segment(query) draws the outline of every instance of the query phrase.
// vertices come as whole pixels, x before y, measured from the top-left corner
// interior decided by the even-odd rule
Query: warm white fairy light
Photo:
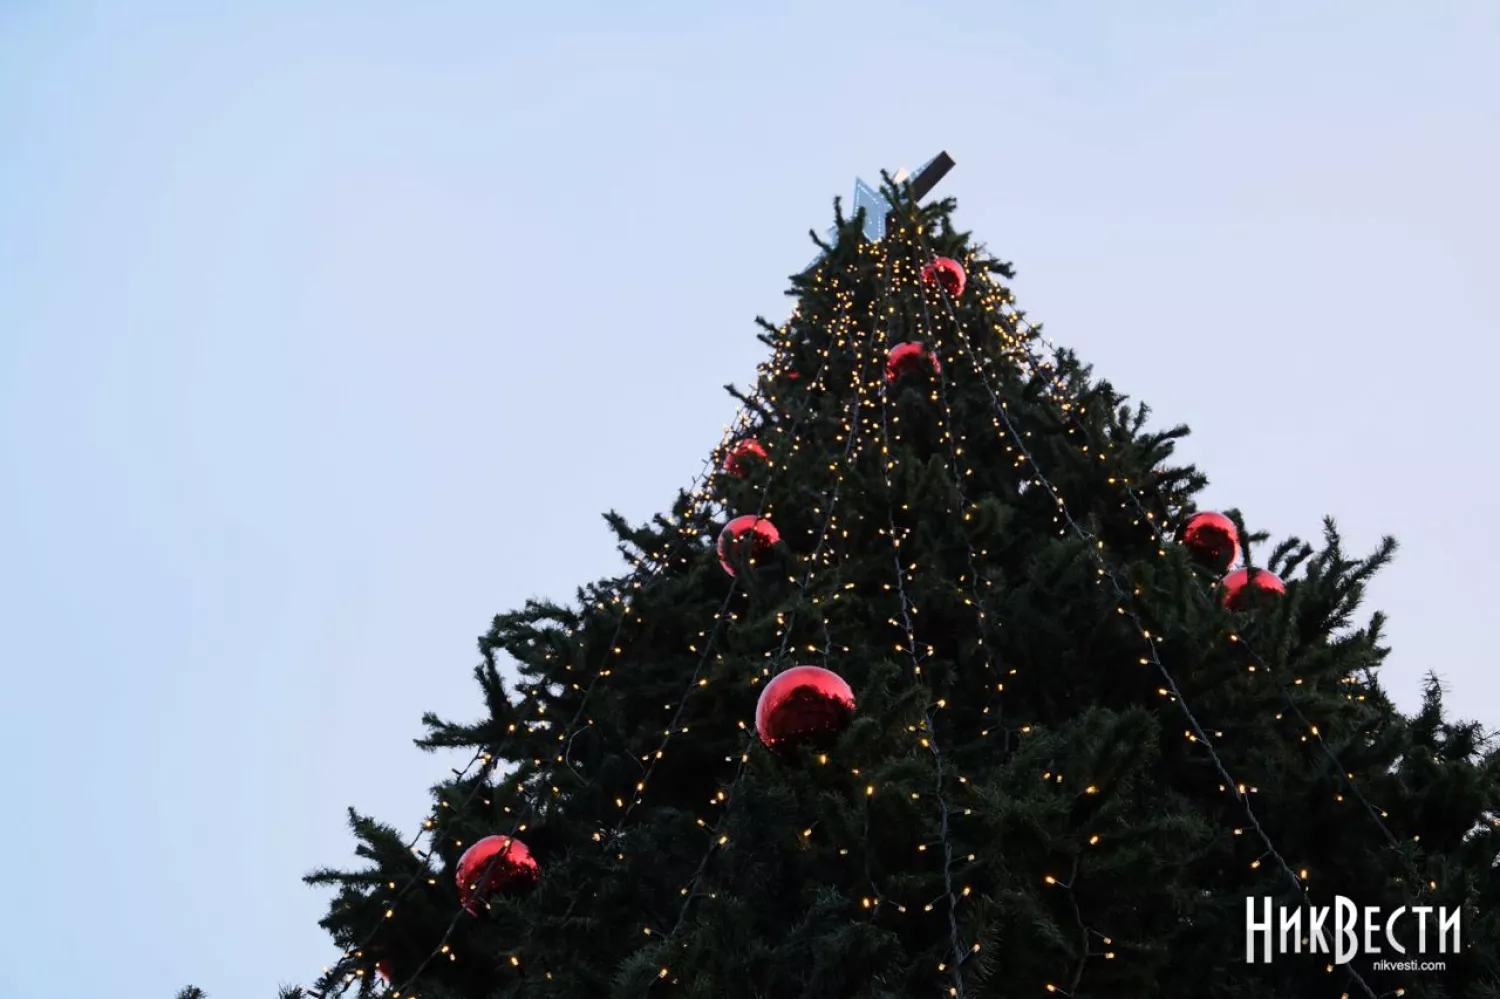
[[[1040,331],[1019,312],[1006,313],[1005,309],[1010,303],[1008,292],[996,286],[983,304],[1008,321],[1021,348],[1034,363],[1040,363],[1033,358],[1026,344],[1028,340],[1044,340],[1056,354],[1056,345],[1040,335]],[[1108,478],[1110,485],[1119,485],[1126,497],[1122,504],[1129,503],[1138,515],[1137,524],[1143,521],[1159,545],[1158,554],[1164,556],[1167,540],[1163,526],[1158,524],[1154,512],[1147,510],[1128,477]],[[1307,720],[1285,686],[1277,680],[1278,687],[1288,705],[1310,729],[1310,734],[1328,759],[1338,767],[1337,757],[1318,732],[1317,727]],[[1361,804],[1390,843],[1395,846],[1396,838],[1381,821],[1385,814],[1370,804],[1349,775],[1346,779],[1347,788]],[[1257,661],[1246,668],[1253,673],[1265,665],[1256,655]],[[1241,643],[1241,636],[1231,631],[1226,638],[1231,643]],[[1062,393],[1066,390],[1059,379],[1051,381],[1055,391]],[[1101,460],[1110,446],[1105,441],[1099,448]],[[1011,330],[1006,330],[1006,321],[996,325],[1006,335],[1011,335]],[[1066,411],[1077,402],[1064,400],[1061,407]],[[1302,685],[1302,678],[1295,678],[1292,685]],[[1090,445],[1084,443],[1079,446],[1086,451]],[[1365,700],[1364,695],[1349,699]],[[1304,736],[1301,741],[1309,741]]]
[[[1090,547],[1096,558],[1100,558],[1102,543],[1077,526],[1068,513],[1064,499],[1036,466],[1025,445],[1026,433],[1018,432],[999,399],[969,338],[964,330],[964,323],[957,315],[950,302],[945,302],[948,314],[976,370],[990,395],[1000,422],[1020,453],[1020,458],[1032,467],[1034,476],[1053,497],[1059,510],[1060,532],[1065,534],[1067,529],[1091,542]],[[1125,593],[1102,558],[1098,563],[1099,567],[1112,582],[1122,599],[1116,610],[1129,617],[1135,623],[1147,645],[1148,656],[1166,680],[1173,693],[1173,700],[1187,716],[1193,730],[1191,737],[1205,746],[1213,763],[1223,774],[1223,764],[1177,691],[1175,682],[1156,653],[1154,638],[1125,605]],[[1241,793],[1240,800],[1244,803],[1252,823],[1267,849],[1267,854],[1276,860],[1280,869],[1301,888],[1302,881],[1275,848],[1249,808],[1248,799]]]
[[[700,483],[711,473],[706,468],[689,488],[689,515],[674,537],[668,537],[658,551],[637,557],[628,556],[633,574],[622,583],[625,587],[637,593],[641,591],[644,583],[655,578],[672,563],[674,550],[691,541],[700,531],[693,522],[713,505],[712,493]],[[425,852],[419,848],[415,840],[408,846],[421,861],[421,869],[412,875],[402,887],[395,890],[391,908],[386,911],[386,919],[377,924],[377,929],[395,916],[395,905],[416,885],[422,882],[433,883],[433,879],[424,876],[444,836],[439,822],[430,817],[422,822],[422,832],[431,834],[432,838]],[[455,777],[460,782],[467,780],[477,764],[480,768],[475,775],[474,788],[458,808],[449,810],[456,815],[474,801],[483,787],[489,772],[496,764],[494,754],[481,749]],[[743,405],[735,420],[725,428],[724,435],[711,460],[714,467],[722,461],[721,454],[748,423],[751,408]],[[462,912],[455,915],[443,937],[444,943],[408,977],[414,980],[433,958],[446,953],[452,959],[447,942]],[[347,971],[352,956],[347,952],[333,968],[326,969],[319,983],[320,988]],[[629,620],[631,607],[617,590],[608,596],[612,604],[623,607],[615,637]],[[583,690],[585,701],[597,680],[610,675],[610,670],[602,668],[595,672],[594,680]],[[376,936],[373,931],[359,949],[361,953],[370,949]],[[532,701],[539,714],[545,714],[545,703]],[[576,629],[562,629],[567,638],[576,637]],[[621,649],[611,639],[611,651],[618,655]],[[760,389],[759,385],[751,400],[757,400]],[[564,732],[559,735],[560,741],[568,738],[568,733]],[[550,650],[543,654],[545,658],[554,658]]]
[[[861,429],[873,423],[870,418],[873,414],[866,411],[873,404],[866,394],[856,389],[855,395],[856,403],[852,408],[856,415],[852,422],[844,424],[836,438],[840,442],[847,440],[854,444],[856,456],[861,443]],[[956,439],[950,427],[945,427],[942,439],[948,446],[956,485],[961,489],[962,482],[973,474],[973,468],[960,461],[964,456],[965,448],[960,437]],[[905,643],[896,643],[897,651],[912,658],[914,675],[921,676],[920,658],[931,653],[930,647],[925,648],[910,635],[910,619],[907,619],[908,638]],[[888,475],[898,468],[897,458],[890,450],[890,440],[899,440],[900,426],[899,416],[887,425],[890,439],[882,442],[881,453],[886,459],[880,463]],[[831,548],[809,559],[808,579],[815,569],[837,569],[837,559]],[[687,730],[686,726],[667,725],[662,731],[663,737],[661,745],[654,754],[646,754],[654,759],[662,758],[672,737]],[[693,493],[694,508],[699,510],[718,509],[718,502],[707,489]],[[838,517],[830,504],[827,514],[827,523],[832,526],[832,533],[825,532],[825,536],[848,538],[850,533],[847,527],[840,526]],[[710,676],[698,676],[688,685],[688,689],[677,703],[676,708],[679,712],[687,696],[709,684]],[[1029,460],[1019,440],[1015,445],[1007,444],[1006,450],[1013,453],[1016,468],[1024,468]],[[836,601],[847,592],[856,588],[856,583],[850,583],[831,592],[813,599],[814,604],[824,599]],[[849,350],[852,341],[842,335],[841,331],[833,329],[830,336],[830,344],[840,350]],[[984,622],[983,603],[977,591],[964,595],[966,604],[978,608],[979,621]],[[706,638],[700,633],[700,639],[704,640],[701,651],[697,642],[689,648],[695,654],[701,653],[707,660],[712,650],[712,637]],[[1065,533],[1067,528],[1066,510],[1059,495],[1057,504],[1061,512],[1054,518],[1060,533]],[[792,623],[784,622],[778,614],[778,635],[782,638],[784,647],[792,632]],[[898,560],[897,567],[898,578],[909,579],[919,571],[919,567],[912,565],[902,566]],[[670,561],[671,556],[658,555],[655,559],[641,558],[635,563],[638,570],[645,566],[664,564],[663,559]],[[650,776],[649,770],[645,778],[636,785],[636,796],[631,803],[631,808],[646,792]],[[981,583],[980,575],[972,570],[960,580],[967,582],[971,590]],[[919,744],[928,749],[935,748],[935,734],[930,733],[918,736]],[[801,449],[801,442],[794,438],[790,441],[781,441],[785,453],[794,453]],[[1004,434],[1008,422],[997,415],[991,420],[997,432]],[[892,548],[899,550],[903,537],[892,531],[887,534]],[[685,525],[680,532],[684,538],[692,537],[695,541],[700,529]],[[720,445],[721,449],[740,432],[740,426],[726,431],[725,442]],[[932,401],[940,404],[945,417],[947,413],[946,401],[941,398],[941,393],[934,391]],[[1045,488],[1050,488],[1039,473],[1026,481]],[[843,472],[834,462],[830,462],[827,469],[842,481]],[[880,905],[880,899],[864,898],[861,903],[867,908]],[[593,687],[593,681],[585,687],[575,683],[571,689],[585,693]],[[869,783],[865,788],[865,799],[873,797],[876,787]],[[628,605],[621,618],[622,625],[631,619],[631,611]],[[981,371],[991,363],[990,358],[986,357],[976,363]],[[1176,696],[1166,688],[1161,688],[1160,694],[1176,701]],[[721,790],[716,797],[716,804],[724,805],[725,793]],[[1105,452],[1100,448],[1093,452],[1101,462],[1106,458]],[[1101,838],[1097,833],[1090,836],[1088,843],[1095,846]],[[970,511],[964,508],[961,512],[962,520],[967,523],[970,518]],[[1098,793],[1098,788],[1089,784],[1083,793],[1091,794]],[[1142,627],[1141,634],[1146,641],[1152,641],[1151,633]],[[803,830],[803,840],[811,838],[813,829],[809,827]],[[1100,954],[1106,959],[1115,959],[1115,952],[1110,951]],[[725,621],[733,621],[733,611],[726,611],[723,617]],[[669,974],[667,967],[661,967],[659,978],[666,978]],[[638,593],[641,583],[637,580],[628,585]],[[727,836],[720,836],[715,842],[721,846],[727,843]],[[1313,737],[1319,738],[1317,727],[1312,725],[1309,730]],[[611,650],[617,656],[623,655],[621,647],[617,646]],[[1046,990],[1060,993],[1059,987],[1049,984]],[[1028,724],[1015,731],[1024,733],[1032,730]],[[1085,443],[1079,445],[1081,451],[1088,453],[1089,444]],[[966,885],[961,892],[962,897],[969,896],[969,889]],[[908,609],[914,617],[919,611],[914,605]],[[996,684],[996,693],[1003,691],[1004,684]],[[827,358],[830,347],[823,347],[823,357]],[[685,897],[690,897],[692,892],[686,888],[682,891]],[[882,592],[890,592],[891,586],[885,583]],[[1122,615],[1126,613],[1122,605],[1115,610]],[[917,844],[919,852],[926,849],[926,844]],[[826,756],[819,756],[819,762],[827,764]],[[753,684],[760,678],[751,676],[748,681]],[[746,755],[739,756],[742,770]],[[886,247],[896,244],[896,239],[886,242]],[[1048,883],[1060,884],[1049,875]],[[980,949],[976,942],[972,947],[972,953]],[[608,676],[607,671],[601,670],[597,676]],[[429,830],[433,828],[433,823],[430,819],[426,825]],[[601,836],[596,832],[593,839],[600,842]],[[573,663],[567,663],[565,668],[572,671]],[[553,784],[552,793],[559,793],[558,788]],[[1238,636],[1231,636],[1230,642],[1238,641]],[[990,669],[992,664],[986,659],[985,667]],[[930,903],[925,906],[925,911],[930,911],[932,907]],[[1023,437],[1030,438],[1030,431],[1025,431]],[[905,913],[905,906],[899,906],[898,911]],[[1142,664],[1147,664],[1148,658],[1141,657]],[[484,764],[489,765],[492,761],[487,756]],[[619,807],[626,808],[624,801],[619,801]],[[821,515],[824,510],[819,506],[816,511]],[[966,779],[960,776],[959,783],[966,783]],[[955,986],[952,991],[957,995],[959,986]],[[1067,412],[1066,402],[1059,404]],[[633,620],[638,623],[641,619],[638,614]],[[1235,829],[1236,836],[1241,833],[1242,829]],[[875,405],[883,405],[884,397]],[[888,252],[883,246],[879,252],[884,253]],[[968,945],[965,945],[965,957],[969,950]],[[613,602],[620,603],[617,594]],[[1189,738],[1197,738],[1193,733],[1189,733]],[[1222,733],[1215,732],[1215,737],[1221,737]],[[721,655],[714,662],[722,662]],[[1305,880],[1306,874],[1305,869],[1301,874]],[[989,586],[988,580],[983,580],[984,585]],[[512,962],[516,963],[518,958],[512,957]],[[998,409],[1004,412],[1003,403]],[[745,725],[741,721],[740,728],[744,729]],[[858,513],[850,515],[859,518]],[[705,824],[700,818],[699,825]],[[1063,779],[1059,773],[1057,780]],[[766,430],[768,438],[771,432]],[[974,859],[970,854],[969,861]],[[971,552],[971,567],[973,561]]]

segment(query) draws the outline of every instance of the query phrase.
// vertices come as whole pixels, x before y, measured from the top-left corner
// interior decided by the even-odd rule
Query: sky
[[[1458,713],[1500,727],[1491,626],[1500,591],[1492,548],[1500,458],[1491,427],[1500,307],[1500,5],[1475,2],[1012,2],[425,4],[0,0],[0,851],[8,860],[0,987],[4,999],[166,999],[190,982],[219,999],[271,999],[279,983],[308,982],[337,955],[317,924],[327,897],[299,882],[308,869],[352,861],[347,805],[411,830],[450,761],[414,750],[421,711],[475,718],[475,640],[496,613],[620,570],[603,510],[644,520],[688,484],[736,411],[723,384],[749,385],[766,351],[751,320],[787,316],[786,282],[853,183],[948,151],[958,163],[939,190],[960,200],[957,221],[1019,269],[1014,291],[1033,319],[1168,424],[1195,429],[1180,453],[1210,476],[1202,506],[1241,509],[1254,528],[1312,538],[1332,514],[1358,554],[1394,533],[1403,547],[1368,602],[1390,614],[1386,686],[1410,710],[1430,669],[1444,677]]]

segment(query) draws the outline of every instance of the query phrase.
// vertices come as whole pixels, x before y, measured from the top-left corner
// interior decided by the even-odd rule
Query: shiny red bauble
[[[752,563],[780,541],[779,532],[771,521],[755,515],[743,515],[730,521],[720,533],[717,544],[717,551],[721,566],[731,577],[736,574],[736,564],[747,560]]]
[[[1180,536],[1181,543],[1187,547],[1197,561],[1221,574],[1237,561],[1239,554],[1238,532],[1234,524],[1226,515],[1214,512],[1199,512],[1190,517],[1183,526]]]
[[[388,983],[392,983],[392,975],[388,963],[384,961],[380,961],[375,964],[375,969],[380,978]]]
[[[765,448],[754,438],[747,438],[736,442],[728,449],[722,466],[725,472],[736,477],[743,477],[748,474],[749,465],[756,460],[764,460],[768,457]]]
[[[966,282],[965,271],[958,262],[950,258],[938,257],[924,266],[922,270],[922,278],[925,283],[940,285],[950,297],[956,298],[962,295]]]
[[[890,350],[886,365],[886,380],[893,382],[910,373],[929,368],[934,374],[941,370],[939,360],[921,342],[904,342],[896,345]]]
[[[1285,584],[1275,575],[1266,570],[1241,568],[1225,576],[1222,581],[1224,607],[1234,611],[1250,610],[1263,599],[1274,597],[1285,593]]]
[[[535,886],[540,877],[539,865],[522,842],[507,836],[493,835],[479,840],[466,850],[458,862],[456,877],[461,903],[470,913],[477,913],[479,907],[494,896],[519,894]]]
[[[847,727],[855,710],[854,694],[846,681],[831,671],[817,666],[803,665],[790,668],[774,677],[762,692],[757,705],[755,721],[758,736],[767,747],[778,752],[794,751],[801,746],[817,749],[827,749]]]

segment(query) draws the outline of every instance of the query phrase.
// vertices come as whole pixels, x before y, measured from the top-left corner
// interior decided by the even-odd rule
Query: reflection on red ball
[[[375,969],[380,978],[388,983],[392,983],[392,975],[388,963],[382,960],[376,963]]]
[[[1222,580],[1224,606],[1231,610],[1238,611],[1251,609],[1261,599],[1275,596],[1285,593],[1285,584],[1275,575],[1263,569],[1250,570],[1242,568],[1230,573]]]
[[[743,560],[753,562],[780,541],[779,532],[771,521],[755,515],[743,515],[730,521],[720,533],[717,544],[717,551],[721,566],[731,577],[736,574],[735,564]]]
[[[788,751],[804,745],[814,749],[827,748],[848,725],[855,709],[855,700],[851,688],[841,677],[829,670],[816,666],[804,665],[790,668],[774,677],[761,694],[756,709],[756,728],[758,736],[767,747],[776,751]]]
[[[921,370],[928,365],[933,373],[941,371],[939,360],[921,342],[906,342],[895,345],[889,353],[886,368],[886,379],[892,382],[912,372]]]
[[[750,463],[757,459],[763,460],[767,458],[767,450],[754,438],[747,438],[738,441],[728,449],[723,464],[724,472],[737,477],[743,477],[747,474]]]
[[[535,886],[540,876],[539,866],[522,842],[506,836],[492,835],[480,840],[467,849],[458,861],[456,877],[461,903],[471,914],[477,913],[479,906],[497,894],[517,894]]]
[[[966,276],[963,268],[958,262],[950,258],[938,257],[924,266],[922,272],[922,280],[929,284],[939,284],[950,297],[956,298],[962,295],[966,282]]]
[[[1232,521],[1223,514],[1212,512],[1199,512],[1189,518],[1183,526],[1180,539],[1198,561],[1218,572],[1224,572],[1238,559],[1239,549],[1237,529]]]

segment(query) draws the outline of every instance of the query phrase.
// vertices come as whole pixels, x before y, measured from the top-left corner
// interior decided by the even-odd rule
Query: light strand
[[[1248,821],[1264,845],[1266,852],[1301,893],[1301,904],[1310,904],[1303,880],[1279,852],[1256,815],[1242,786],[1234,781],[1204,728],[1186,703],[1175,678],[1159,657],[1155,641],[1134,610],[1129,607],[1129,597],[1101,554],[1102,542],[1073,518],[1061,496],[1038,465],[999,397],[948,296],[944,295],[942,301],[961,343],[973,363],[995,411],[1013,443],[1032,468],[1037,480],[1053,499],[1068,528],[1076,538],[1084,542],[1104,578],[1108,579],[1119,602],[1116,607],[1140,632],[1148,652],[1148,658],[1171,690],[1196,739],[1204,748],[1226,787],[1243,805]],[[1350,973],[1369,999],[1379,998],[1351,966]],[[928,249],[919,228],[918,235],[924,250]]]
[[[1309,719],[1280,675],[1243,634],[1233,629],[1229,634],[1229,641],[1239,646],[1258,672],[1270,677],[1288,708],[1300,724],[1304,740],[1316,745],[1331,765],[1338,781],[1357,802],[1394,851],[1416,891],[1415,898],[1425,897],[1429,894],[1424,877],[1412,867],[1399,839],[1382,819],[1384,812],[1372,803],[1355,782],[1349,771],[1323,737],[1319,726]],[[1051,385],[1054,390],[1066,391],[1061,381],[1061,362],[1057,357],[1057,346],[1019,311],[1004,312],[1004,297],[985,295],[983,301],[987,304],[992,302],[1002,323],[1021,345],[1020,349],[1037,368],[1045,365],[1024,345],[1031,340],[1041,341],[1053,352]],[[1169,540],[1162,527],[1145,508],[1138,492],[1127,477],[1118,477],[1113,480],[1124,493],[1141,522],[1145,524],[1160,552],[1164,552]],[[1079,421],[1078,430],[1089,446],[1101,454],[1109,453],[1108,443],[1095,440],[1086,422]],[[1217,605],[1212,592],[1195,576],[1195,594],[1205,606]]]
[[[706,510],[708,494],[703,487],[712,474],[718,454],[745,424],[750,406],[742,405],[731,424],[727,425],[721,443],[689,485],[690,504],[682,526],[675,537],[663,543],[661,551],[633,561],[634,569],[615,585],[614,601],[619,604],[632,590],[640,594],[643,583],[654,581],[670,567],[673,556],[702,530],[693,528],[692,521]],[[345,950],[337,963],[323,974],[310,992],[314,999],[323,999],[333,988],[341,992],[354,979],[348,970],[371,948],[388,920],[380,920],[357,947]],[[445,833],[440,823],[428,819],[409,845],[413,852],[423,833],[432,833],[428,849],[419,855],[420,865],[386,903],[388,914],[419,883],[430,880],[430,861]],[[463,781],[477,761],[483,764],[469,793],[448,815],[458,816],[475,800],[486,786],[484,782],[497,765],[497,755],[481,747],[462,771],[456,771],[458,781]],[[607,672],[608,657],[629,619],[629,607],[627,603],[620,615],[611,638],[605,644],[603,661],[591,680],[574,720],[575,725],[594,686]],[[392,995],[400,996],[409,989],[429,963],[447,950],[445,945],[462,913],[461,909],[443,936],[442,941],[402,986],[392,988]],[[486,866],[485,878],[502,855],[503,851]],[[752,402],[759,396],[759,384],[751,396]]]
[[[845,445],[835,480],[825,490],[820,506],[826,506],[827,510],[817,543],[808,558],[808,567],[796,585],[805,598],[817,567],[815,563],[823,551],[835,518],[844,479],[844,472],[850,465],[859,448],[858,422],[846,419]],[[721,837],[710,835],[708,845],[687,885],[681,890],[684,900],[672,928],[666,936],[663,947],[670,946],[686,923],[693,900],[698,897],[698,886],[714,853],[725,844]],[[724,787],[721,802],[721,822],[737,800],[735,793],[746,772],[749,755],[748,749],[754,738],[754,734],[747,734],[734,773]],[[775,662],[786,662],[795,616],[795,608],[786,618],[782,626],[779,647],[773,658]],[[850,417],[857,413],[861,393],[857,363],[852,376],[854,391],[847,409]],[[823,658],[825,666],[830,659],[832,643],[825,616],[821,622],[824,639]],[[647,983],[647,991],[662,978],[658,976]],[[840,571],[836,568],[834,574],[835,585]]]
[[[959,938],[957,923],[958,898],[955,892],[952,873],[953,853],[949,832],[950,812],[946,795],[944,759],[930,709],[925,702],[922,711],[927,735],[926,742],[934,762],[937,801],[939,809],[939,832],[943,855],[943,879],[948,908],[953,987],[952,993],[961,999],[966,994],[962,970],[964,954]],[[896,589],[902,616],[902,627],[906,637],[905,650],[910,660],[915,680],[925,688],[916,642],[900,549],[902,538],[897,532],[894,508],[894,489],[890,476],[891,469],[889,403],[891,378],[882,379],[880,394],[881,414],[881,465],[887,503],[887,519]],[[888,295],[893,276],[883,273],[882,296]],[[882,252],[882,265],[890,265],[891,255]],[[887,341],[891,338],[887,324]]]
[[[409,980],[415,982],[427,966],[441,954],[447,952],[448,943],[466,911],[460,908],[450,921],[437,946],[413,972]],[[579,720],[583,719],[589,696],[598,680],[606,674],[602,671],[597,674],[582,698],[568,730],[576,730]],[[741,581],[736,577],[732,582],[728,593],[715,618],[714,631],[716,635]],[[513,839],[529,815],[533,804],[523,799],[507,839]],[[486,883],[493,868],[505,858],[505,851],[499,851],[487,864],[485,870],[477,879],[480,884]],[[692,681],[689,685],[688,694],[696,683],[697,677],[710,652],[712,643],[710,642],[699,662]],[[769,501],[769,484],[762,494],[761,507],[757,517],[765,514]],[[610,650],[617,648],[618,637],[624,620],[623,616],[621,622],[608,646]],[[795,438],[800,421],[800,416],[793,422],[788,436]],[[643,791],[648,780],[644,779],[637,784],[637,796]],[[727,445],[732,434],[728,432],[720,446],[720,452]],[[660,758],[660,748],[648,769],[648,779],[655,760]],[[814,382],[820,382],[823,372],[821,366]],[[773,476],[778,466],[772,462],[771,467]],[[680,700],[678,707],[678,718],[683,704]],[[623,825],[623,816],[616,834]],[[544,782],[551,784],[549,779]]]

